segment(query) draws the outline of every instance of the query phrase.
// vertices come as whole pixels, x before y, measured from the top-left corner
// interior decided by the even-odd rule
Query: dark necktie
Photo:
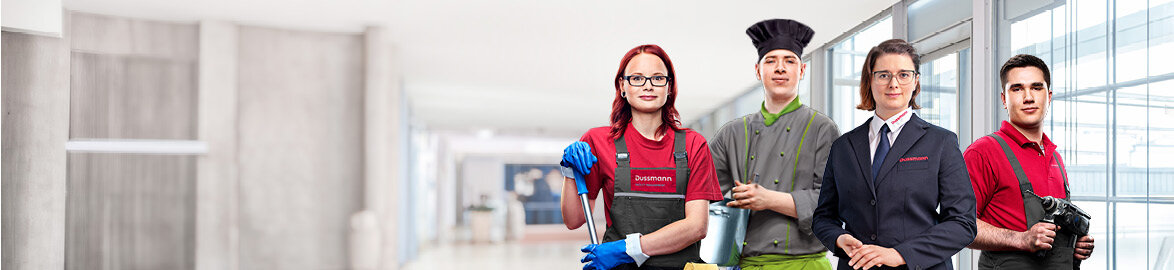
[[[890,145],[888,137],[889,129],[888,125],[883,125],[881,129],[880,128],[879,142],[878,146],[875,151],[872,163],[871,172],[874,185],[878,179],[877,178],[879,172],[887,154],[890,149]]]

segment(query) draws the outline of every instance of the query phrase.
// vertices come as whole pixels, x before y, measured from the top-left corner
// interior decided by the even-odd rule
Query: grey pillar
[[[907,8],[909,0],[901,0],[903,1],[898,1],[890,8],[893,31],[893,38],[902,39],[910,42],[908,35],[908,21]]]
[[[971,47],[971,97],[972,105],[969,114],[971,118],[970,138],[975,139],[993,132],[996,128],[996,114],[1000,104],[991,93],[999,87],[992,82],[997,81],[995,54],[996,35],[994,25],[994,9],[990,0],[974,0],[973,5]]]
[[[348,267],[350,250],[347,234],[351,215],[361,210],[363,205],[363,83],[364,79],[363,38],[359,35],[238,26],[237,104],[237,149],[239,189],[240,269],[343,269]]]
[[[972,76],[968,79],[971,86],[968,97],[960,95],[960,98],[970,98],[970,111],[958,111],[965,117],[969,117],[969,121],[961,121],[961,123],[970,123],[969,134],[959,134],[959,138],[966,138],[959,144],[969,144],[975,139],[980,138],[994,131],[995,112],[998,102],[991,94],[994,86],[994,47],[995,41],[994,20],[994,9],[990,0],[973,0],[972,5],[972,20],[971,49],[969,67]],[[960,251],[958,255],[958,265],[960,270],[978,269],[978,263],[979,251],[967,248]]]
[[[825,114],[829,113],[828,94],[831,90],[829,77],[831,70],[829,63],[827,49],[829,45],[825,45],[811,51],[808,55],[810,62],[807,73],[809,77],[811,90],[810,102],[809,106],[816,110]]]
[[[197,164],[196,203],[196,270],[239,269],[238,212],[239,184],[237,150],[237,30],[235,25],[225,22],[205,21],[200,23],[198,73],[198,139],[210,145],[208,153],[198,158]]]
[[[69,89],[70,53],[67,39],[2,32],[2,90],[2,159],[2,227],[3,235],[2,260],[4,269],[64,269],[64,245],[66,186],[66,153],[64,147],[69,132]]]
[[[355,250],[353,260],[354,266],[371,266],[381,269],[395,269],[399,266],[397,243],[397,220],[398,211],[397,200],[400,184],[408,180],[399,178],[401,169],[401,141],[406,131],[400,129],[402,120],[400,104],[402,95],[393,47],[389,40],[386,28],[378,27],[368,27],[364,35],[364,114],[363,132],[364,180],[364,212],[373,212],[377,218],[376,226],[380,241],[367,247],[375,250]],[[366,262],[361,258],[363,254],[368,254]],[[371,262],[369,258],[378,258],[376,262]]]

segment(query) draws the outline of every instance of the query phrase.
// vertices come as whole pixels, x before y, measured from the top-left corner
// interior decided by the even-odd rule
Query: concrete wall
[[[195,245],[194,230],[196,217],[194,212],[195,156],[94,153],[71,153],[68,158],[68,191],[66,212],[65,269],[89,270],[94,269],[191,269],[194,264]]]
[[[209,144],[209,152],[198,158],[196,216],[196,270],[230,270],[239,269],[239,191],[237,137],[237,62],[238,34],[235,25],[225,22],[205,21],[200,24],[198,123],[198,139]]]
[[[347,234],[349,217],[362,208],[362,73],[363,42],[359,35],[303,32],[251,27],[239,27],[238,100],[239,104],[240,264],[241,269],[337,269],[347,267]]]
[[[404,219],[396,204],[400,186],[406,184],[406,113],[394,49],[385,30],[373,27],[363,34],[310,32],[241,26],[229,22],[170,23],[66,12],[64,39],[3,32],[3,135],[3,268],[16,269],[396,269],[400,263],[400,242],[397,223]],[[67,152],[64,145],[70,140],[118,140],[124,139],[195,140],[208,144],[207,153],[175,155]]]
[[[2,160],[4,169],[2,173],[2,226],[3,236],[2,267],[6,269],[63,269],[64,263],[66,184],[66,157],[64,145],[68,137],[69,93],[69,44],[63,39],[4,32],[0,36],[2,43],[2,97],[3,107],[2,136]]]
[[[199,31],[195,24],[160,22],[69,12],[70,80],[70,140],[148,139],[155,140],[191,140],[196,138],[197,70],[197,50]],[[195,214],[196,155],[151,155],[124,153],[90,153],[74,152],[69,154],[66,222],[66,269],[191,269],[195,263]]]

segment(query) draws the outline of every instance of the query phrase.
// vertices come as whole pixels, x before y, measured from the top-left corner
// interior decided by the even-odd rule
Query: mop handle
[[[579,194],[580,198],[586,219],[587,229],[589,233],[590,240],[592,244],[599,244],[599,241],[595,227],[593,218],[590,210],[588,201],[587,194]]]
[[[583,187],[578,189],[579,191],[579,196],[582,206],[583,212],[585,216],[586,223],[589,234],[591,244],[600,244],[595,227],[593,216],[590,209],[587,194],[586,189],[587,188]],[[577,171],[574,172],[576,178],[585,181],[585,176],[581,174]]]

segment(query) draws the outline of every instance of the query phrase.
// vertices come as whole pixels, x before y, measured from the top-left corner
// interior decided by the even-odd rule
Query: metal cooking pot
[[[723,201],[711,203],[709,207],[708,227],[706,237],[700,242],[700,257],[707,263],[722,266],[734,266],[738,264],[747,227],[750,210],[730,207],[725,205],[735,200],[726,197]]]

